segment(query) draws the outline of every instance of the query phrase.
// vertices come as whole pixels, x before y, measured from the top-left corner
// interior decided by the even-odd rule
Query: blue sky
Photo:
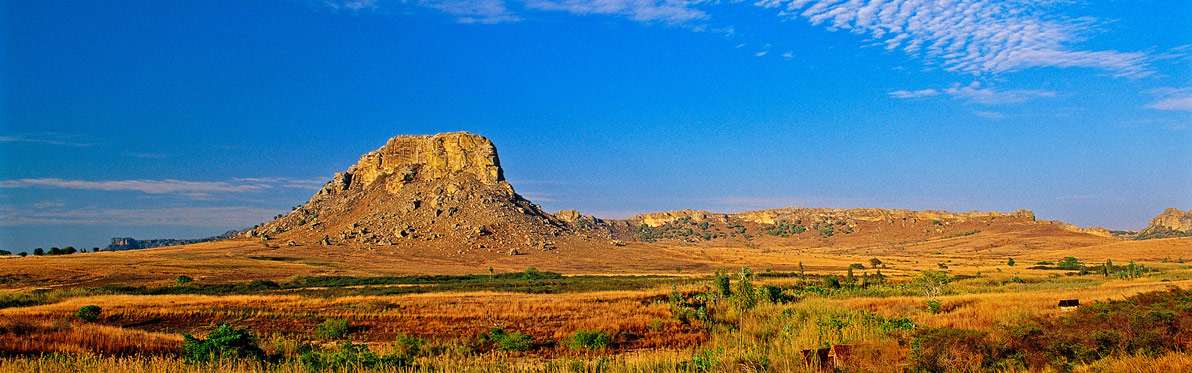
[[[497,143],[507,176],[520,193],[550,210],[570,209],[613,219],[643,212],[690,208],[729,212],[790,206],[978,210],[1034,209],[1038,217],[1118,229],[1138,229],[1166,207],[1192,208],[1192,4],[1185,1],[910,1],[491,0],[323,1],[43,1],[0,3],[0,95],[0,247],[14,251],[53,246],[103,246],[111,236],[195,238],[256,224],[305,202],[320,185],[392,136],[466,130],[487,136]]]

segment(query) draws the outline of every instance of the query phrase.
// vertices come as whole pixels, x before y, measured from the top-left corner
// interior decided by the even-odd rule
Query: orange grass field
[[[68,294],[44,304],[0,308],[0,371],[39,372],[96,371],[101,372],[308,371],[296,358],[305,349],[334,348],[336,339],[351,340],[381,354],[402,350],[398,338],[413,336],[425,342],[408,367],[375,367],[372,371],[816,371],[800,355],[802,350],[837,344],[859,345],[863,354],[838,368],[848,371],[897,371],[906,369],[912,356],[907,331],[882,330],[874,320],[907,319],[918,328],[947,327],[989,332],[993,339],[1003,338],[1007,325],[1024,320],[1059,317],[1073,311],[1058,308],[1059,299],[1079,299],[1083,307],[1096,301],[1124,299],[1145,292],[1192,288],[1192,250],[1192,238],[1113,242],[1083,246],[1056,244],[1037,251],[1008,247],[992,253],[971,250],[1005,237],[977,238],[884,247],[844,248],[667,247],[654,252],[652,245],[629,245],[621,255],[646,254],[640,261],[594,256],[581,262],[555,262],[540,258],[499,258],[491,263],[497,273],[519,271],[530,265],[567,274],[659,274],[677,276],[631,290],[562,292],[538,294],[515,291],[446,291],[393,295],[347,295],[306,288],[307,293],[264,292],[257,294]],[[39,288],[63,292],[105,285],[167,286],[178,275],[190,275],[199,283],[222,283],[264,279],[280,281],[311,275],[370,276],[415,273],[485,274],[487,265],[386,254],[361,261],[368,254],[306,247],[266,248],[246,240],[134,251],[0,260],[6,295],[28,294]],[[178,357],[184,334],[203,336],[222,323],[250,330],[266,352],[282,358],[277,362],[231,360],[190,365]],[[671,298],[694,299],[717,291],[710,273],[723,266],[736,274],[742,266],[753,268],[752,286],[773,285],[795,298],[743,308],[731,298],[707,300],[708,319],[681,315]],[[1002,367],[1001,371],[1192,371],[1192,353],[1178,350],[1140,355],[1127,350],[1065,367]],[[1054,261],[1067,256],[1077,257],[1091,268],[1110,258],[1119,266],[1133,260],[1157,271],[1130,278],[1031,268],[1038,261]],[[887,285],[821,294],[798,291],[821,283],[820,275],[846,276],[849,264],[862,263],[867,268],[854,270],[856,277],[876,274],[870,258],[880,258]],[[529,336],[534,347],[525,351],[503,351],[476,346],[476,337],[495,327]],[[940,312],[933,313],[924,305],[929,299],[911,280],[923,270],[945,270],[956,277],[938,297]],[[593,350],[572,348],[567,341],[579,330],[601,331],[611,337],[606,346]],[[314,331],[328,319],[345,320],[352,330],[341,338],[327,338]],[[75,312],[88,304],[103,309],[94,322],[79,321]],[[253,259],[287,253],[301,259],[284,261]],[[805,279],[791,273],[801,265],[810,277]],[[970,366],[955,362],[951,370],[966,371]]]

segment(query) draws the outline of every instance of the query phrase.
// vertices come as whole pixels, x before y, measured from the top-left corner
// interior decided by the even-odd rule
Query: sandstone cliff
[[[1172,237],[1192,236],[1192,210],[1185,212],[1175,208],[1168,208],[1152,220],[1146,229],[1139,232],[1137,239],[1167,238]]]

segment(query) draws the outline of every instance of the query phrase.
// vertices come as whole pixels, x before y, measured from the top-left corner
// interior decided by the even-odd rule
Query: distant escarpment
[[[120,237],[112,238],[111,243],[104,250],[109,251],[134,250],[168,246],[185,245],[226,239],[236,237],[248,231],[247,230],[230,230],[220,235],[203,238],[193,239],[155,239],[139,240],[128,237]]]
[[[478,135],[460,132],[427,136],[397,136],[377,150],[366,154],[345,172],[339,173],[304,205],[278,219],[253,229],[247,234],[267,240],[282,239],[296,243],[309,242],[327,245],[408,245],[429,241],[466,249],[499,247],[508,249],[514,247],[548,249],[554,236],[559,236],[565,223],[518,195],[504,178],[496,148],[490,140]]]
[[[913,242],[963,237],[986,232],[1021,232],[1036,235],[1064,236],[1069,235],[1089,235],[1104,239],[1113,239],[1113,233],[1100,227],[1081,228],[1064,222],[1036,219],[1033,212],[1026,210],[1010,212],[971,212],[961,213],[933,210],[920,211],[870,208],[844,209],[790,207],[786,208],[734,213],[715,213],[699,210],[683,210],[642,214],[620,220],[605,220],[582,215],[572,210],[561,211],[555,215],[576,230],[594,231],[619,241],[635,241],[698,244],[753,246],[757,245],[800,246],[872,245],[876,243]]]
[[[1169,208],[1150,221],[1148,227],[1138,233],[1135,239],[1150,239],[1161,238],[1184,237],[1192,236],[1192,210],[1184,211],[1174,208]]]

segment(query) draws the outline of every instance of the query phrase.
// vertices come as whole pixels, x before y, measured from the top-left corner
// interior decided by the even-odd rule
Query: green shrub
[[[369,350],[367,346],[362,344],[354,344],[349,341],[340,341],[335,351],[308,351],[299,356],[299,360],[303,367],[310,371],[350,371],[378,369],[382,370],[409,367],[413,361],[413,357],[394,355],[379,356]]]
[[[93,305],[88,305],[82,307],[77,310],[76,315],[78,319],[88,322],[92,322],[98,319],[101,313],[101,308],[97,306]]]
[[[339,319],[328,319],[316,326],[314,333],[316,336],[327,339],[339,339],[348,335],[350,328],[347,320]]]
[[[930,312],[933,314],[939,314],[941,311],[942,303],[937,300],[931,299],[924,302]]]
[[[533,348],[533,342],[531,338],[521,333],[516,333],[506,334],[504,330],[500,328],[494,328],[487,332],[483,333],[478,337],[479,343],[484,346],[490,346],[498,350],[505,351],[525,351]]]
[[[206,339],[197,338],[187,334],[183,335],[184,339],[182,355],[185,360],[190,363],[205,363],[218,360],[244,358],[264,358],[264,351],[257,346],[257,339],[249,333],[246,328],[233,328],[225,323],[220,325],[218,329],[209,334]]]
[[[180,275],[175,278],[175,280],[176,284],[181,285],[185,285],[194,281],[193,280],[192,278],[186,275]]]
[[[570,349],[579,350],[585,349],[590,350],[603,349],[607,347],[611,338],[607,333],[597,330],[577,330],[569,339],[566,344]]]
[[[416,356],[421,351],[422,347],[425,343],[425,340],[416,336],[409,335],[402,333],[398,333],[395,339],[395,348],[406,356]]]
[[[780,303],[785,300],[782,294],[782,289],[776,286],[770,285],[766,285],[761,288],[760,291],[762,295],[762,298],[772,303]]]
[[[1057,268],[1067,270],[1075,270],[1080,268],[1082,264],[1077,258],[1073,257],[1066,257],[1056,263]]]

